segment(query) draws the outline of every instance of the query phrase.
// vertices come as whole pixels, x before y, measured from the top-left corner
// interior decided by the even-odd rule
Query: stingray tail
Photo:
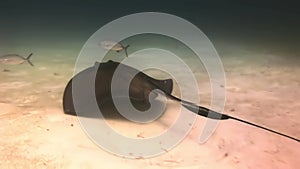
[[[212,119],[219,120],[225,120],[230,118],[231,117],[225,114],[222,114],[206,108],[201,106],[193,105],[195,104],[186,103],[182,102],[182,104],[184,107],[192,112],[193,112],[201,116]]]
[[[286,137],[290,139],[294,140],[298,142],[300,142],[300,139],[295,138],[291,136],[284,134],[268,128],[252,123],[238,118],[229,116],[229,118],[243,123],[254,126],[260,128],[264,130],[266,130],[273,133],[280,135],[284,137]]]
[[[199,106],[191,102],[183,100],[166,92],[157,85],[155,83],[151,83],[154,85],[159,89],[163,91],[166,95],[167,96],[171,99],[181,102],[182,106],[194,113],[204,117],[207,118],[218,120],[225,120],[230,119],[243,123],[259,128],[276,134],[293,140],[299,142],[300,142],[300,139],[284,134],[268,128],[252,123],[248,121],[243,120],[239,118],[234,117],[229,115],[223,114],[217,112],[201,106]]]
[[[264,127],[260,125],[255,124],[248,121],[242,120],[242,119],[231,116],[224,114],[222,114],[206,108],[204,107],[198,106],[192,103],[185,101],[183,101],[182,104],[184,107],[193,112],[201,116],[203,116],[207,118],[218,120],[223,120],[230,119],[243,123],[259,128],[276,134],[293,140],[300,142],[300,139],[284,134],[268,128]]]
[[[34,66],[32,62],[31,63],[30,59],[33,54],[32,52],[26,59],[27,62],[32,66]]]

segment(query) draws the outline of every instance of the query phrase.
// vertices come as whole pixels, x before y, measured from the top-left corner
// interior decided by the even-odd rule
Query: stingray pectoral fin
[[[67,85],[64,91],[63,98],[63,109],[65,114],[73,115],[77,115],[76,114],[73,101],[72,92],[72,80],[70,80]]]
[[[140,86],[136,85],[130,85],[129,90],[129,95],[130,99],[139,101],[147,99],[146,94],[147,96],[147,90],[145,89],[140,88]],[[134,79],[131,84],[133,83],[137,83],[139,81],[136,79]]]
[[[79,106],[81,107],[80,109],[82,110],[83,107],[89,107],[89,104],[92,102],[90,101],[94,98],[87,96],[89,95],[79,94],[80,93],[84,93],[84,88],[81,90],[76,92],[77,97],[74,97],[73,92],[74,92],[73,89],[72,84],[73,80],[74,79],[70,80],[65,89],[63,96],[63,109],[65,114],[74,115],[78,115],[78,110]],[[85,99],[80,99],[78,97],[84,98]],[[81,116],[83,116],[83,113],[81,112]],[[78,99],[79,100],[81,101],[79,103]],[[76,104],[77,106],[74,105]],[[90,113],[89,111],[88,113]]]
[[[81,107],[86,106],[85,103],[89,103],[89,98],[93,99],[93,95],[90,93],[93,91],[87,89],[93,81],[92,80],[94,77],[95,72],[95,68],[93,66],[82,71],[76,75],[71,79],[70,79],[65,88],[63,95],[63,109],[65,114],[74,115],[76,115],[78,112],[75,111],[75,103],[77,103],[76,105]]]
[[[156,88],[161,90],[165,93],[167,94],[171,94],[173,89],[173,83],[172,79],[159,80],[151,78],[149,80]]]

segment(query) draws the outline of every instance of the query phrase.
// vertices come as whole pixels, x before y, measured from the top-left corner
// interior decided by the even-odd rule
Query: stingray
[[[90,80],[94,78],[96,101],[101,111],[103,105],[113,103],[112,92],[111,94],[112,87],[111,87],[113,76],[117,68],[122,68],[121,81],[131,80],[129,87],[129,97],[134,107],[140,110],[147,110],[151,106],[149,100],[150,95],[151,91],[160,91],[155,93],[162,92],[168,98],[180,102],[181,105],[190,111],[206,118],[218,120],[233,120],[257,127],[264,130],[277,134],[290,139],[300,142],[300,140],[291,136],[287,135],[251,122],[225,114],[220,113],[207,108],[202,106],[197,105],[189,101],[183,100],[173,95],[172,94],[173,87],[173,83],[172,79],[165,79],[159,80],[151,77],[136,69],[126,65],[117,62],[111,61],[100,63],[96,62],[94,66],[88,68],[80,72],[71,79],[68,83],[65,89],[63,97],[63,109],[66,114],[75,115],[79,114],[75,111],[74,104],[74,98],[72,94],[73,90],[72,87],[72,83],[74,79],[80,82],[76,90],[80,90],[80,96],[88,98],[93,96],[91,94],[85,92],[85,83]],[[88,116],[88,114],[80,114],[81,116],[84,115]]]

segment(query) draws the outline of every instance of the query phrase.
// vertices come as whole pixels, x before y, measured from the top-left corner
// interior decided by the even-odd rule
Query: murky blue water
[[[10,157],[23,157],[27,160],[28,152],[12,149],[9,144],[15,144],[27,150],[31,144],[32,149],[37,150],[37,144],[24,141],[24,137],[34,141],[41,133],[46,139],[37,141],[40,145],[46,141],[44,147],[55,146],[65,141],[50,142],[52,138],[58,139],[62,136],[67,138],[67,132],[71,133],[70,142],[77,138],[77,133],[72,133],[67,116],[63,115],[62,106],[62,97],[64,88],[69,80],[73,75],[76,60],[83,46],[92,34],[108,22],[128,14],[147,11],[157,11],[170,13],[186,19],[201,29],[212,42],[222,61],[226,75],[228,100],[226,104],[226,113],[238,115],[247,119],[285,132],[295,136],[299,133],[298,124],[299,96],[297,88],[299,88],[300,43],[300,17],[298,6],[273,2],[245,3],[213,3],[193,1],[172,2],[162,2],[158,1],[130,3],[126,1],[119,1],[107,2],[90,0],[82,2],[76,1],[42,2],[41,1],[2,2],[0,8],[0,56],[11,53],[15,53],[25,57],[34,52],[31,60],[35,66],[31,67],[28,63],[13,66],[0,64],[0,96],[1,134],[8,140],[3,140],[4,147],[8,147],[4,153],[13,151],[17,155]],[[151,55],[160,55],[162,64],[173,67],[165,58],[163,52],[154,51],[137,52],[144,48],[154,48],[167,49],[179,56],[188,63],[200,86],[198,92],[190,93],[200,95],[200,105],[210,106],[211,92],[210,80],[203,65],[190,50],[179,42],[155,35],[145,35],[124,40],[124,44],[129,44],[128,52],[135,57],[141,56],[148,57],[147,64],[151,63]],[[212,149],[225,146],[225,150],[214,151],[231,156],[231,150],[239,153],[245,150],[231,149],[237,141],[246,141],[237,146],[243,147],[246,145],[255,150],[253,154],[247,155],[248,148],[239,159],[235,157],[230,161],[246,161],[266,148],[263,144],[257,147],[252,144],[263,143],[256,136],[264,135],[265,140],[275,142],[276,136],[265,135],[262,131],[239,129],[240,135],[234,135],[239,127],[233,127],[226,131],[222,129],[217,138],[221,135],[223,140],[218,140],[207,145]],[[278,166],[274,159],[287,160],[281,163],[298,166],[297,155],[290,158],[281,152],[299,154],[291,143],[290,149],[262,156],[272,162],[268,163],[273,168]],[[175,157],[188,154],[180,165],[198,165],[203,163],[197,154],[201,148],[196,146],[196,135],[188,141],[191,145],[188,153],[180,153]],[[104,60],[122,61],[125,57],[123,52],[110,51]],[[154,70],[147,70],[146,73],[158,78],[166,78],[168,74]],[[180,67],[175,67],[175,75],[185,78]],[[274,147],[284,147],[285,143],[279,139],[279,143],[274,143]],[[234,137],[222,136],[222,132],[232,132]],[[77,141],[74,147],[69,147],[62,151],[64,158],[67,151],[77,146]],[[15,167],[25,163],[20,160],[15,160]],[[61,135],[49,135],[47,129],[57,134],[59,130]],[[173,94],[179,96],[179,90],[176,85]],[[188,86],[189,81],[179,83],[179,85]],[[60,119],[59,123],[55,123],[56,116]],[[71,160],[73,156],[67,155],[66,159]],[[47,149],[39,154],[49,153]],[[216,166],[216,162],[212,161],[212,166]],[[54,118],[54,122],[47,118]],[[127,130],[126,125],[122,130]],[[267,164],[263,161],[259,164]],[[282,122],[283,116],[286,121]],[[76,123],[73,119],[72,125]],[[64,159],[59,156],[57,159]]]

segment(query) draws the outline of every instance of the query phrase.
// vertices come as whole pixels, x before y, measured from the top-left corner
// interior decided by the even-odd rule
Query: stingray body
[[[178,101],[187,109],[203,117],[208,118],[219,120],[224,120],[229,119],[237,121],[260,128],[261,129],[277,134],[296,141],[300,143],[300,140],[296,138],[290,136],[265,127],[249,122],[245,120],[228,115],[219,113],[204,107],[200,106],[188,101],[183,100],[177,97],[172,95],[173,84],[171,79],[167,79],[161,80],[155,79],[129,66],[117,62],[109,61],[104,63],[97,63],[92,67],[86,69],[74,76],[68,83],[65,89],[63,99],[63,109],[66,114],[76,115],[77,114],[74,107],[74,101],[73,92],[74,92],[72,84],[74,80],[79,84],[76,87],[78,97],[83,97],[87,99],[80,100],[87,103],[81,103],[81,106],[89,105],[89,99],[96,95],[96,100],[100,109],[101,109],[102,105],[109,104],[113,103],[112,88],[112,82],[114,74],[117,68],[121,68],[122,70],[120,76],[118,76],[120,84],[120,86],[122,82],[128,82],[130,79],[129,92],[129,97],[133,105],[137,108],[141,110],[146,110],[150,107],[149,98],[150,92],[156,89],[162,92],[170,99]],[[86,88],[91,86],[87,85],[90,81],[94,81],[95,90],[91,93],[86,92]],[[119,91],[118,86],[115,88],[115,93],[123,93],[125,92]],[[120,94],[119,96],[121,97],[124,95]]]
[[[94,66],[86,69],[79,73],[70,80],[67,85],[64,92],[63,101],[63,109],[66,114],[76,115],[76,110],[75,112],[72,91],[72,83],[74,79],[78,82],[80,82],[79,85],[80,90],[84,90],[86,81],[94,79],[95,83],[95,94],[98,105],[99,106],[103,105],[107,103],[112,103],[111,85],[113,76],[117,68],[122,68],[122,73],[120,77],[119,82],[131,80],[129,87],[129,97],[134,105],[143,109],[147,109],[150,105],[149,100],[149,96],[151,92],[155,89],[159,89],[166,93],[171,94],[173,88],[173,84],[172,79],[165,79],[161,80],[155,79],[133,68],[123,64],[117,62],[109,61],[104,63],[100,63],[96,62]],[[83,97],[89,98],[93,96],[87,96],[86,93],[82,92]],[[121,92],[116,91],[116,93],[125,93],[120,91]],[[118,90],[118,86],[114,89]],[[122,95],[118,96],[122,98]]]

